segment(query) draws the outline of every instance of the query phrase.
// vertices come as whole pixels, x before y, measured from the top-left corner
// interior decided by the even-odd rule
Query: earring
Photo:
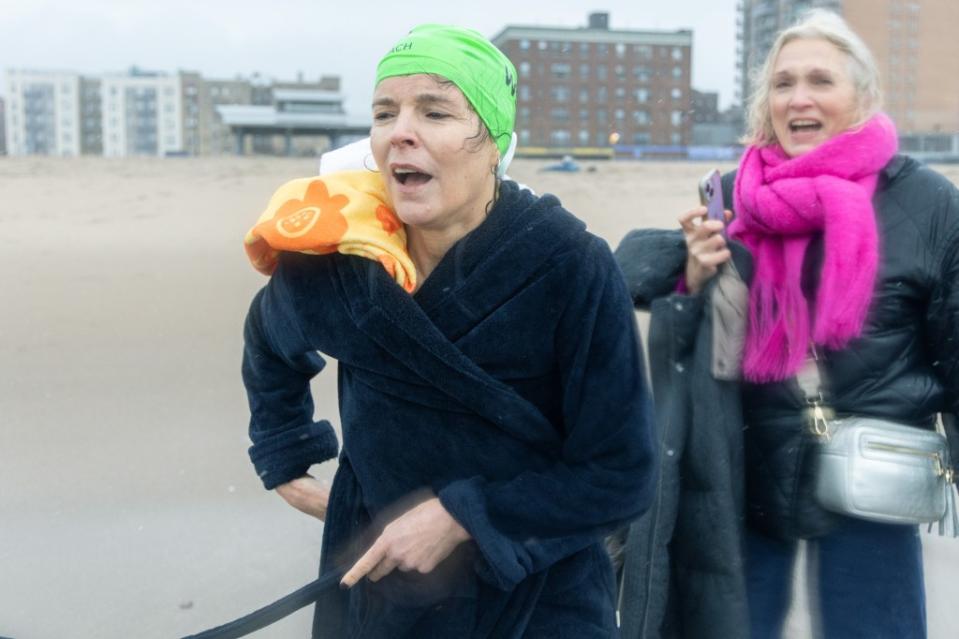
[[[369,171],[374,172],[380,172],[374,161],[371,153],[367,153],[364,157],[362,163],[364,168]],[[372,168],[368,165],[368,160],[373,162]]]

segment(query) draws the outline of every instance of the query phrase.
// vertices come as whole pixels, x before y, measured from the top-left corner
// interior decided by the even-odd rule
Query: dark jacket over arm
[[[656,409],[656,422],[662,457],[658,491],[649,510],[631,526],[626,548],[621,599],[622,635],[626,639],[722,637],[728,639],[749,637],[742,554],[743,514],[742,412],[738,379],[751,259],[739,244],[731,244],[734,260],[695,297],[673,292],[686,264],[686,247],[679,231],[642,230],[629,233],[616,251],[616,260],[623,268],[636,307],[651,309],[649,336],[650,366]]]

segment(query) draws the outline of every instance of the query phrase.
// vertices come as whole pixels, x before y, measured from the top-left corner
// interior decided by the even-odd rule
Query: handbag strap
[[[822,362],[815,344],[810,342],[807,359],[801,369],[797,372],[796,379],[804,400],[807,406],[805,413],[811,432],[818,437],[829,439],[829,427],[828,420],[834,418],[834,411],[825,401],[826,394],[824,381],[825,377],[822,368]]]

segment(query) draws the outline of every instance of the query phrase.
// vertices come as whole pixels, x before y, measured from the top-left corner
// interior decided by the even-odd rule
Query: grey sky
[[[157,71],[196,70],[208,77],[222,78],[255,73],[290,80],[301,70],[307,78],[327,74],[340,75],[349,111],[359,113],[369,108],[375,64],[381,55],[411,27],[424,22],[452,23],[474,28],[491,37],[508,24],[584,27],[589,11],[608,11],[612,29],[693,29],[693,87],[718,92],[722,108],[733,100],[735,55],[735,0],[549,0],[538,2],[512,0],[391,2],[380,0],[278,0],[255,2],[216,0],[123,0],[0,0],[0,68],[60,69],[94,73],[123,70],[133,65]]]

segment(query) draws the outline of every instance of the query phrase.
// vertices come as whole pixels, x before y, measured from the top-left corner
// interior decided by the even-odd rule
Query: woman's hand
[[[341,586],[350,588],[366,575],[372,581],[378,581],[397,568],[403,571],[416,571],[425,574],[430,572],[460,544],[470,539],[470,535],[444,508],[438,498],[433,497],[414,507],[386,526],[381,534],[366,553],[357,561],[341,580]]]
[[[328,486],[309,475],[308,474],[276,487],[276,491],[288,504],[305,513],[321,520],[325,519],[329,500],[330,490]]]
[[[730,259],[731,255],[722,232],[725,227],[724,223],[717,220],[707,220],[707,210],[704,205],[685,213],[678,218],[684,234],[688,255],[685,273],[686,287],[690,294],[699,294],[708,280],[716,274],[719,266]],[[731,213],[726,210],[726,220],[731,219]]]

